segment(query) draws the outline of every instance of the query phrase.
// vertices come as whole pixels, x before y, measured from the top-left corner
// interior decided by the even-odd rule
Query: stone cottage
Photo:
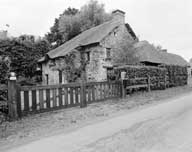
[[[42,68],[42,74],[43,84],[48,84],[69,83],[67,76],[68,73],[62,67],[66,67],[66,59],[71,60],[70,55],[71,53],[73,57],[73,61],[71,61],[76,69],[80,68],[82,64],[82,55],[83,53],[83,58],[86,62],[85,73],[87,81],[105,81],[107,78],[107,71],[105,67],[110,65],[112,63],[114,54],[116,53],[122,44],[132,44],[138,41],[136,36],[129,24],[125,23],[125,12],[120,10],[116,10],[112,12],[112,20],[109,21],[85,31],[53,50],[47,53],[43,58],[39,60]]]

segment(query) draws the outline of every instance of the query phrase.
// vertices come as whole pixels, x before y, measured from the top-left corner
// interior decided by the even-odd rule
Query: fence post
[[[124,81],[125,80],[121,80],[121,97],[124,98],[126,94],[125,91],[126,93]]]
[[[86,74],[84,69],[82,72],[81,80],[80,93],[80,107],[83,108],[87,106],[86,97]]]
[[[80,107],[83,108],[87,106],[86,101],[86,94],[85,83],[83,82],[81,82],[80,93]]]
[[[148,90],[150,93],[151,89],[151,84],[150,75],[148,75]]]
[[[125,84],[125,77],[126,73],[127,72],[123,71],[121,73],[121,96],[123,99],[126,95]]]
[[[10,119],[14,120],[18,118],[17,105],[17,89],[16,78],[15,73],[11,72],[10,75],[10,77],[8,81],[8,114],[10,118]]]
[[[166,89],[166,82],[167,82],[166,78],[166,74],[165,73],[164,82],[164,89]]]

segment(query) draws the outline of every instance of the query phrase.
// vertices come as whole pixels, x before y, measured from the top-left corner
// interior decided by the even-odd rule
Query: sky
[[[107,12],[117,9],[123,10],[126,14],[125,21],[129,23],[140,40],[146,40],[156,45],[161,45],[163,48],[168,50],[168,52],[177,54],[183,57],[188,60],[192,57],[192,0],[98,0],[99,3],[105,4],[105,8]],[[54,22],[54,19],[58,17],[63,11],[69,7],[79,8],[88,2],[87,0],[0,0],[0,30],[8,30],[10,35],[14,36],[18,36],[22,34],[30,34],[38,36],[42,36],[47,33]],[[9,24],[10,26],[9,28],[4,25]]]

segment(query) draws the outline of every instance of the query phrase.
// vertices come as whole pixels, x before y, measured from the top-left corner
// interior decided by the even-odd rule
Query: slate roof
[[[62,45],[52,50],[47,53],[47,56],[52,59],[55,58],[59,57],[64,56],[73,50],[81,46],[84,46],[101,42],[107,35],[120,25],[119,21],[111,20],[95,27],[89,29],[81,33],[72,39],[68,41]],[[126,27],[134,39],[136,38],[135,34],[129,25],[130,24],[125,24]],[[45,60],[45,57],[44,57],[40,59],[39,62],[41,62]]]
[[[180,56],[175,54],[169,53],[162,51],[157,51],[155,47],[147,42],[148,41],[142,41],[138,42],[134,45],[136,53],[135,55],[137,56],[140,62],[148,62],[160,64],[173,65],[185,66],[189,66],[189,64],[185,59]]]

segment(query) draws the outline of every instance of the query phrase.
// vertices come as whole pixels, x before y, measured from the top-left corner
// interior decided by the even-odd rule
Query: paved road
[[[192,94],[189,94],[170,101],[140,109],[136,111],[133,111],[121,116],[95,124],[84,127],[75,131],[71,133],[60,135],[54,136],[30,143],[26,145],[22,146],[9,150],[9,152],[32,152],[37,151],[56,152],[89,151],[100,151],[98,152],[107,151],[129,151],[134,152],[138,151],[145,152],[160,152],[158,151],[167,152],[164,150],[173,151],[175,152],[180,151],[185,152],[192,151]]]

